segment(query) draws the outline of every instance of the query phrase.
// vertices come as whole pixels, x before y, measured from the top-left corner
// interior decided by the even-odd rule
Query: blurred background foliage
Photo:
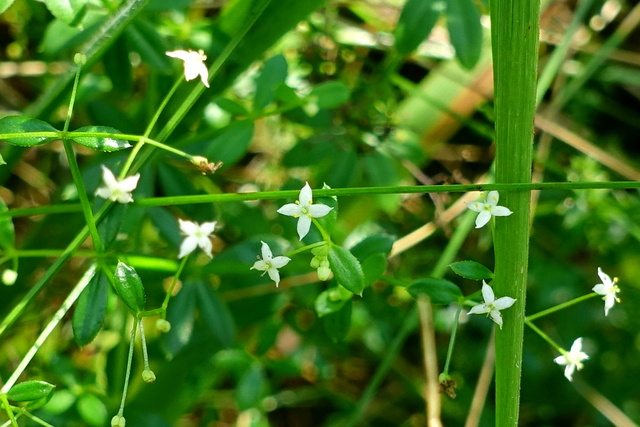
[[[141,134],[182,68],[164,54],[166,50],[204,49],[210,65],[263,5],[267,5],[174,131],[161,134],[165,143],[224,164],[214,175],[204,175],[174,155],[147,151],[135,200],[149,197],[298,189],[308,180],[313,188],[383,186],[480,182],[490,177],[493,154],[491,53],[487,2],[464,0],[277,0],[157,0],[120,2],[108,0],[45,1],[17,0],[0,17],[0,115],[24,114],[61,127],[67,111],[73,53],[88,52],[89,64],[82,77],[71,128],[92,125],[111,126],[125,133]],[[111,249],[137,269],[145,285],[148,309],[161,305],[181,239],[176,218],[218,222],[212,262],[201,256],[189,263],[169,308],[170,334],[158,334],[151,317],[146,329],[156,383],[143,384],[138,354],[125,415],[130,426],[344,426],[361,409],[358,426],[418,426],[426,424],[421,343],[417,318],[411,315],[415,302],[404,287],[413,280],[429,276],[458,223],[457,194],[366,195],[340,198],[334,241],[351,249],[366,267],[368,285],[362,296],[319,304],[322,292],[337,285],[318,281],[305,254],[296,256],[284,270],[280,287],[249,270],[264,239],[278,255],[298,247],[294,221],[275,212],[286,200],[122,209],[106,227],[119,233]],[[635,383],[640,376],[640,331],[637,267],[640,262],[640,204],[637,191],[588,190],[535,192],[527,310],[530,314],[587,293],[598,282],[597,267],[620,279],[622,301],[605,319],[601,302],[593,299],[536,323],[566,348],[580,335],[590,359],[572,384],[552,361],[557,354],[530,330],[525,333],[521,426],[595,426],[640,424],[640,400]],[[555,0],[542,3],[540,63],[543,69],[558,49],[568,48],[541,99],[537,121],[535,179],[542,181],[640,180],[638,139],[640,103],[640,10],[636,3],[619,0]],[[130,314],[109,288],[103,327],[93,342],[80,348],[74,341],[70,315],[51,336],[25,374],[58,385],[52,399],[35,413],[55,426],[102,426],[115,414],[123,384]],[[6,165],[0,167],[0,197],[10,209],[52,205],[73,205],[79,201],[60,145],[55,143],[30,150],[0,145]],[[0,378],[7,378],[85,268],[91,245],[88,241],[0,341]],[[457,384],[455,400],[443,395],[442,416],[444,426],[464,424],[489,342],[491,321],[463,316],[450,370]],[[64,249],[84,224],[80,211],[17,217],[13,219],[17,249]],[[0,314],[7,314],[55,258],[20,257],[18,282],[0,289]],[[98,187],[101,163],[117,169],[126,155],[77,149],[88,192]],[[455,260],[476,260],[492,268],[490,231],[471,231]],[[456,307],[436,306],[434,312],[438,359],[442,368]],[[194,88],[194,83],[183,83],[160,120],[160,129]],[[374,394],[362,400],[364,392],[388,356],[393,363]],[[467,295],[477,291],[480,284],[446,273]],[[478,424],[493,425],[491,393]]]

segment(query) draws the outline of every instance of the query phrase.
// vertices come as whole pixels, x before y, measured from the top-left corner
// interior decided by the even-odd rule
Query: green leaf
[[[171,330],[162,337],[162,347],[169,358],[171,358],[180,352],[190,341],[194,327],[196,300],[198,296],[198,292],[194,286],[183,286],[180,292],[172,299],[168,309],[167,318],[171,325]]]
[[[351,318],[353,302],[349,299],[341,309],[333,313],[327,315],[322,319],[325,330],[328,336],[335,342],[343,340],[347,335],[349,331],[351,323]]]
[[[345,103],[350,98],[350,90],[344,83],[337,81],[329,81],[331,82],[321,83],[313,88],[309,96],[312,100],[313,98],[320,109],[328,109],[337,107]]]
[[[108,290],[109,282],[105,273],[100,269],[91,279],[88,285],[78,299],[72,320],[72,326],[75,340],[80,347],[85,346],[93,340],[102,327],[106,313],[108,298]]]
[[[15,248],[15,231],[13,222],[11,217],[7,215],[0,215],[0,247],[6,251]],[[8,212],[8,208],[3,199],[0,198],[0,214]]]
[[[115,290],[126,305],[131,310],[136,314],[144,309],[145,301],[146,299],[142,282],[135,270],[121,261],[118,261],[114,277],[114,282]]]
[[[114,134],[119,134],[123,133],[113,127],[99,126],[86,126],[76,130],[70,134],[69,138],[79,144],[92,149],[107,152],[112,152],[117,151],[131,147],[131,143],[127,140],[110,137],[78,136],[74,135],[75,132],[107,133]]]
[[[0,14],[4,12],[13,4],[14,0],[0,0]]]
[[[341,286],[335,286],[320,293],[314,302],[315,309],[319,317],[323,317],[329,314],[339,311],[344,306],[346,302],[351,300],[354,294]]]
[[[369,286],[379,279],[384,273],[386,269],[387,265],[387,256],[381,253],[378,253],[368,257],[363,261],[361,263],[362,267],[365,277],[365,286]]]
[[[233,165],[244,156],[247,151],[253,137],[254,129],[253,121],[249,120],[243,120],[233,124],[226,128],[224,132],[212,141],[206,151],[206,157],[212,161],[217,162],[223,162],[223,168]]]
[[[218,341],[225,347],[231,347],[235,341],[235,324],[231,315],[227,307],[220,299],[215,291],[208,285],[205,282],[199,281],[197,282],[186,282],[185,286],[193,286],[197,288],[199,296],[197,300],[203,320]]]
[[[13,386],[7,393],[8,399],[15,402],[29,402],[48,397],[57,386],[43,381],[32,380],[19,383]]]
[[[401,55],[406,55],[414,51],[428,36],[431,32],[445,6],[443,0],[408,0],[405,4],[402,11],[395,30],[395,48]]]
[[[472,0],[447,0],[447,24],[451,41],[456,52],[456,56],[462,66],[469,70],[473,68],[479,60],[482,49],[482,27],[480,21],[480,15],[477,7]]]
[[[267,383],[263,369],[261,365],[254,362],[241,378],[236,389],[236,403],[241,411],[242,411],[259,406],[267,388]]]
[[[0,119],[0,134],[9,133],[25,134],[38,132],[58,132],[53,126],[43,121],[22,116],[8,116]],[[3,141],[16,146],[28,147],[41,145],[49,142],[57,138],[57,136],[52,137],[38,136],[30,137],[26,135],[22,135],[18,137],[4,138]]]
[[[281,55],[277,55],[268,59],[265,63],[261,71],[260,75],[256,78],[255,83],[256,87],[254,97],[254,111],[261,111],[274,101],[276,90],[281,84],[285,82],[287,75],[288,67],[286,59]]]
[[[392,248],[394,241],[391,237],[383,234],[373,234],[364,239],[351,248],[351,253],[361,261],[363,261],[367,258],[373,255],[378,254],[388,255]]]
[[[108,410],[102,400],[92,393],[85,393],[80,396],[77,402],[77,410],[81,417],[88,425],[95,426],[104,426],[106,423],[108,415]]]
[[[493,279],[493,272],[483,265],[473,261],[462,261],[454,263],[450,264],[449,267],[458,275],[468,279],[474,280],[478,280]]]
[[[424,278],[413,281],[407,289],[412,296],[416,298],[421,294],[425,294],[430,298],[432,303],[437,304],[449,304],[458,300],[462,295],[460,289],[453,283],[447,280],[438,278]]]
[[[63,22],[71,26],[77,26],[82,19],[86,10],[86,1],[80,0],[45,0],[45,5],[54,16]]]
[[[334,244],[331,244],[328,257],[331,269],[338,283],[348,290],[356,294],[361,295],[364,288],[364,274],[360,263],[356,257],[347,250]]]
[[[413,281],[407,289],[412,296],[416,298],[421,294],[426,294],[431,300],[432,304],[449,304],[458,301],[462,294],[459,288],[453,283],[445,279],[433,278],[424,278]]]

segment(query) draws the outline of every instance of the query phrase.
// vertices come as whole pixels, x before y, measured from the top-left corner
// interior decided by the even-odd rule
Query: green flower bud
[[[319,280],[324,281],[328,280],[330,277],[332,272],[330,268],[327,266],[326,267],[322,266],[317,269],[317,273]]]
[[[158,319],[156,322],[156,326],[157,330],[163,333],[168,333],[171,329],[171,323],[164,319]]]
[[[111,427],[125,427],[126,425],[126,421],[124,417],[122,416],[117,415],[113,417],[111,421]]]
[[[316,269],[319,267],[320,267],[320,259],[317,257],[313,257],[311,260],[310,264],[311,268]]]
[[[142,376],[143,380],[147,383],[151,383],[155,381],[156,379],[156,377],[153,371],[149,369],[145,369],[144,371],[143,369]]]

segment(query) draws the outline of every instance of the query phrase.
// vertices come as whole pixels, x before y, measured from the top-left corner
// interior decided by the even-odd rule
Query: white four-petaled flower
[[[573,343],[569,352],[564,351],[562,355],[555,358],[554,362],[561,365],[565,365],[564,376],[570,381],[572,381],[572,376],[575,370],[581,370],[583,367],[582,361],[586,360],[590,357],[582,351],[582,338],[578,338]]]
[[[275,283],[278,288],[280,277],[278,269],[283,267],[289,263],[290,258],[285,256],[280,256],[274,257],[268,244],[262,241],[261,254],[262,252],[262,259],[256,261],[250,269],[257,269],[255,270],[266,272]]]
[[[479,213],[475,222],[476,228],[480,228],[489,222],[492,216],[510,216],[513,212],[507,208],[502,206],[497,206],[499,195],[498,191],[491,191],[487,194],[483,193],[481,197],[478,201],[471,203],[467,203],[467,207],[471,210]]]
[[[104,186],[98,188],[94,194],[100,197],[114,202],[125,203],[129,203],[133,201],[132,192],[136,187],[141,174],[138,174],[127,177],[121,180],[117,180],[111,170],[103,165],[101,165],[103,173],[102,176]]]
[[[189,50],[187,51],[181,50],[166,52],[166,55],[170,57],[179,59],[184,62],[184,73],[186,81],[190,81],[200,76],[202,83],[209,89],[208,74],[208,69],[204,62],[207,58],[207,57],[202,50],[197,51]]]
[[[276,211],[281,214],[298,218],[297,231],[301,241],[306,236],[310,229],[312,218],[318,218],[327,215],[333,208],[323,204],[313,204],[312,199],[312,190],[307,182],[300,192],[298,201],[284,205]]]
[[[484,302],[474,306],[467,314],[487,314],[502,330],[503,320],[500,311],[510,307],[514,304],[516,300],[507,296],[496,299],[492,288],[483,281],[482,292]]]
[[[609,275],[603,272],[599,266],[598,270],[598,274],[602,282],[602,283],[594,286],[592,290],[596,293],[603,296],[603,300],[605,301],[604,311],[605,309],[605,316],[607,316],[609,311],[613,306],[616,302],[620,302],[620,300],[616,295],[620,290],[616,283],[618,280],[616,276],[612,281]]]
[[[215,228],[216,222],[204,222],[200,224],[191,221],[187,221],[179,219],[179,226],[181,231],[185,237],[180,247],[178,258],[182,258],[195,250],[198,246],[210,257],[212,257],[211,251],[212,247],[210,236],[213,232]]]

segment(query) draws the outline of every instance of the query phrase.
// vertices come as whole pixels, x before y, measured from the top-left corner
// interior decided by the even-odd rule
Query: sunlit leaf
[[[474,261],[462,261],[450,264],[449,267],[457,274],[465,278],[475,280],[484,280],[493,278],[493,272],[487,268],[483,265]]]
[[[42,145],[56,139],[56,136],[28,136],[29,133],[54,132],[58,131],[48,123],[43,121],[22,116],[8,116],[0,119],[0,134],[10,133],[21,134],[19,136],[2,139],[7,143],[18,146],[27,147]]]
[[[430,34],[441,13],[445,6],[444,0],[408,0],[405,4],[402,11],[395,30],[395,46],[397,51],[401,54],[406,55],[414,51]]]
[[[29,402],[48,397],[52,393],[56,386],[47,382],[34,380],[30,380],[16,384],[7,392],[7,396],[10,401],[19,402]]]
[[[112,137],[80,136],[74,135],[75,132],[102,133],[117,134],[122,133],[115,128],[103,126],[87,126],[78,129],[70,134],[70,139],[72,139],[79,144],[92,149],[107,152],[117,151],[131,147],[131,143],[127,140]]]

